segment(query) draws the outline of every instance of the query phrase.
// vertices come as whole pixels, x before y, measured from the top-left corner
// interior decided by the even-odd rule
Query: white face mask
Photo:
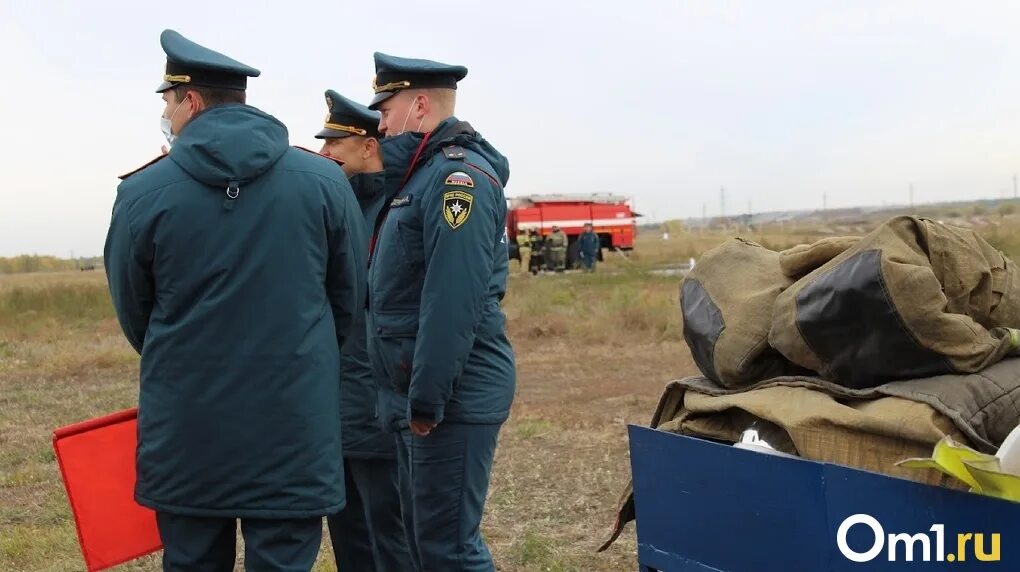
[[[184,103],[183,99],[175,109],[170,118],[162,117],[161,115],[161,130],[165,137],[169,146],[171,146],[176,138],[176,135],[172,133],[172,120],[173,118]]]
[[[400,134],[406,133],[406,126],[412,110],[417,102],[417,97],[411,103],[408,109]],[[416,132],[420,132],[422,126],[424,122],[424,116],[420,122]]]

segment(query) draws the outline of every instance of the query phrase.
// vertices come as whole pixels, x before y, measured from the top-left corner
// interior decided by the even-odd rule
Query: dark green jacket
[[[474,423],[499,423],[507,419],[515,388],[515,367],[512,349],[505,333],[505,317],[499,305],[506,291],[509,243],[506,233],[506,204],[503,188],[509,177],[508,161],[468,125],[451,118],[440,124],[426,140],[422,134],[406,133],[384,143],[388,173],[392,165],[410,166],[408,179],[390,204],[377,233],[369,270],[369,347],[376,373],[408,399],[408,413],[412,419]]]
[[[342,366],[341,409],[343,432],[343,453],[345,457],[358,458],[395,458],[395,439],[389,432],[383,432],[380,426],[379,390],[368,354],[365,311],[362,305],[356,313],[352,331],[343,348],[341,359]],[[350,180],[366,223],[366,228],[371,228],[387,200],[384,172],[355,175]]]
[[[421,138],[406,137],[390,137],[380,140],[380,150],[384,166],[384,207],[373,222],[369,223],[372,228],[377,230],[388,211],[388,206],[402,188],[403,179],[407,173],[409,162]],[[388,375],[378,373],[385,371],[384,367],[375,360],[372,341],[374,329],[368,326],[365,331],[369,334],[369,354],[378,387],[377,399],[377,409],[379,426],[388,433],[397,432],[407,427],[407,403],[406,388],[398,393],[395,380]]]
[[[337,164],[312,153],[289,147],[286,128],[272,117],[252,107],[234,104],[212,107],[185,125],[168,156],[125,178],[119,187],[105,250],[107,274],[117,315],[128,340],[141,354],[136,498],[141,504],[160,511],[185,515],[266,518],[304,518],[338,512],[345,504],[339,407],[340,348],[362,296],[366,247],[362,217],[346,177]]]
[[[597,255],[600,245],[600,240],[597,234],[592,231],[591,232],[585,231],[580,234],[578,239],[579,245],[579,253],[585,258],[595,259]]]

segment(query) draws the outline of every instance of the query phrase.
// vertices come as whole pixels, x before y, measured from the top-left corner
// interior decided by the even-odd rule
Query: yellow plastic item
[[[999,466],[998,458],[991,461],[984,460],[967,462],[967,467],[981,487],[981,493],[1014,501],[1020,501],[1020,476],[1002,472]]]
[[[950,437],[945,437],[936,444],[931,458],[913,458],[898,462],[897,466],[919,469],[936,469],[969,485],[973,492],[1014,501],[1020,501],[1020,476],[1002,471],[999,459],[995,456],[979,452],[955,442]]]

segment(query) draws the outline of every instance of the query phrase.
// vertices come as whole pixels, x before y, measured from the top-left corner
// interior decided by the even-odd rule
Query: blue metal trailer
[[[1020,504],[825,463],[775,456],[633,425],[629,429],[639,560],[641,572],[884,572],[946,570],[958,571],[1020,571]]]

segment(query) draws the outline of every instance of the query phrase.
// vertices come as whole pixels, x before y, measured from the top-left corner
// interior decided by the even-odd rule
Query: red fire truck
[[[544,237],[551,234],[553,226],[558,226],[568,237],[568,267],[576,266],[578,258],[577,238],[583,231],[583,225],[590,222],[600,238],[602,248],[626,251],[632,250],[637,226],[636,217],[641,216],[631,210],[629,198],[612,194],[551,194],[510,197],[507,221],[508,236],[514,239],[520,231],[534,231]],[[511,240],[511,258],[518,258],[515,240]]]

